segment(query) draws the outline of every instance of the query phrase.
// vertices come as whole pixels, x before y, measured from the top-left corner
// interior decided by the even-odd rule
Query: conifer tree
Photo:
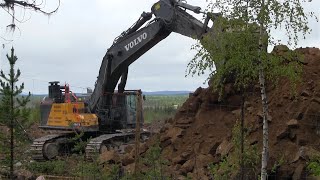
[[[10,128],[10,179],[14,179],[14,151],[15,143],[14,145],[15,140],[14,133],[16,129],[18,129],[17,125],[21,121],[26,119],[29,115],[29,110],[25,107],[29,101],[30,97],[30,91],[28,96],[22,97],[18,97],[22,92],[24,88],[24,83],[17,85],[21,72],[19,69],[15,72],[15,64],[18,58],[14,53],[14,47],[11,50],[11,56],[7,55],[7,58],[10,65],[10,69],[7,75],[1,70],[0,73],[0,93],[2,94],[1,101],[1,108],[0,119],[7,124]]]

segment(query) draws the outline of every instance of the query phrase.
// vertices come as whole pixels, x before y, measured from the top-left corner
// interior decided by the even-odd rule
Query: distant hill
[[[155,91],[153,92],[143,92],[144,95],[187,95],[193,91]]]
[[[189,93],[193,92],[191,91],[152,91],[150,92],[143,92],[144,95],[189,95]],[[38,96],[43,97],[48,95],[46,94],[33,94],[33,96]],[[74,93],[77,95],[82,95],[85,93]],[[25,93],[21,94],[24,95],[28,95]]]

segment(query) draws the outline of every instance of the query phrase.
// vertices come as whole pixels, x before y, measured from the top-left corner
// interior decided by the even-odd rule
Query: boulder
[[[187,175],[186,174],[193,171],[195,162],[194,159],[190,159],[184,163],[181,167],[179,173],[179,174],[183,175]]]
[[[188,150],[184,152],[180,155],[183,159],[188,159],[192,154],[193,153],[192,150],[188,149],[190,150]]]
[[[182,129],[178,127],[172,127],[174,128],[170,128],[167,132],[168,133],[163,134],[160,138],[160,144],[162,148],[166,147],[174,142],[175,142],[176,139],[182,137],[185,131]]]
[[[200,88],[197,88],[195,92],[194,91],[193,96],[197,96],[202,92],[203,88],[202,87],[198,87]]]
[[[231,150],[233,146],[231,142],[229,142],[226,140],[224,140],[218,147],[216,150],[216,155],[219,155],[224,156],[228,154]]]
[[[291,162],[296,162],[300,159],[303,159],[308,161],[308,160],[313,158],[314,157],[318,157],[320,156],[320,152],[311,147],[301,146],[303,147],[300,147],[293,161]]]
[[[187,160],[188,159],[181,157],[183,156],[176,156],[176,157],[172,159],[173,164],[175,165],[180,164],[180,165],[185,163]]]
[[[301,96],[305,97],[309,97],[313,94],[311,92],[307,90],[303,90],[301,93]]]
[[[233,109],[232,114],[236,116],[240,116],[241,114],[241,109],[236,109],[238,110],[234,110]]]
[[[196,156],[196,163],[198,168],[206,167],[204,168],[208,167],[209,164],[212,163],[213,159],[214,160],[213,156],[209,154],[205,155],[204,154],[200,154]]]
[[[277,136],[276,136],[278,140],[284,139],[285,138],[289,136],[289,131],[288,127],[284,127],[280,128],[277,132]]]
[[[221,142],[213,142],[203,141],[202,143],[201,141],[199,148],[199,152],[203,154],[208,154],[215,155],[216,150]]]
[[[289,120],[287,123],[286,123],[289,128],[298,128],[299,127],[298,120],[294,119]]]
[[[24,169],[19,169],[15,171],[14,172],[15,176],[16,174],[16,179],[19,180],[31,179],[35,179],[34,175],[29,171]]]
[[[253,107],[249,107],[245,109],[247,109],[247,110],[250,114],[253,113],[254,108]]]
[[[18,162],[13,165],[16,167],[21,167],[22,165],[22,163],[20,162]]]
[[[172,144],[172,140],[170,139],[165,140],[167,141],[163,141],[160,143],[160,147],[163,148],[167,147]]]
[[[130,164],[134,163],[135,160],[131,155],[127,154],[123,156],[121,161],[123,166],[126,166]]]
[[[164,133],[165,132],[169,129],[172,128],[172,125],[167,123],[168,124],[166,124],[160,129],[160,133]]]
[[[132,145],[127,145],[126,147],[125,145],[124,151],[126,154],[130,153],[134,148],[134,146]]]
[[[298,180],[302,179],[302,174],[304,169],[304,165],[303,164],[299,164],[295,170],[293,176],[292,175],[292,180]]]
[[[99,163],[102,164],[112,164],[116,163],[120,161],[120,157],[118,153],[116,151],[112,150],[108,151],[104,151],[101,155],[100,153],[99,159]]]
[[[315,102],[319,104],[320,104],[320,98],[319,97],[315,97],[310,101]]]
[[[308,143],[309,142],[308,139],[307,139],[303,137],[299,137],[297,141],[298,145],[301,146],[306,146]]]
[[[195,118],[193,117],[181,117],[183,118],[179,118],[176,122],[178,124],[190,124],[195,121]]]

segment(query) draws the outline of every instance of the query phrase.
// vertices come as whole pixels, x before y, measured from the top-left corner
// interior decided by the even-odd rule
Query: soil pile
[[[225,156],[233,150],[232,137],[232,129],[236,121],[240,119],[240,112],[241,98],[240,94],[235,91],[231,84],[225,86],[224,102],[218,102],[218,94],[213,92],[211,88],[198,88],[183,105],[173,119],[169,119],[160,131],[159,135],[160,139],[160,145],[162,149],[162,156],[169,161],[168,170],[171,175],[176,178],[188,176],[194,179],[207,179],[211,176],[207,168],[209,163],[217,163],[221,161],[221,157]],[[274,174],[280,177],[287,177],[299,179],[305,176],[305,166],[310,157],[320,155],[320,107],[320,50],[316,48],[302,48],[294,50],[304,54],[303,70],[303,79],[297,90],[297,95],[293,96],[289,81],[282,79],[277,87],[272,86],[268,86],[267,92],[269,105],[269,142],[270,150],[268,168],[271,172],[272,168],[282,157],[283,161]],[[251,95],[246,99],[245,106],[245,123],[249,130],[248,140],[251,145],[257,144],[260,153],[262,146],[262,113],[260,91],[259,87],[257,86],[252,89]],[[156,140],[152,139],[144,146],[140,152],[145,152],[148,147]],[[131,159],[132,164],[133,158],[126,156],[123,160]],[[282,51],[287,51],[282,49],[278,52],[281,56]],[[124,164],[132,167],[128,162]],[[135,153],[131,151],[131,156]]]

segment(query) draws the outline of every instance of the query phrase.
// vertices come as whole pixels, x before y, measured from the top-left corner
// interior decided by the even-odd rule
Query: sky
[[[30,91],[35,94],[47,93],[48,81],[60,81],[62,84],[66,82],[70,85],[74,92],[85,92],[87,87],[93,88],[101,63],[103,57],[115,38],[120,34],[131,26],[140,16],[143,11],[150,12],[153,4],[158,1],[152,0],[138,0],[133,2],[132,0],[93,0],[89,1],[81,0],[61,0],[61,4],[58,12],[49,17],[33,12],[25,12],[19,9],[16,13],[19,20],[24,18],[26,22],[17,23],[19,29],[12,33],[6,30],[6,25],[10,24],[10,17],[4,10],[0,10],[0,36],[14,41],[10,42],[0,40],[1,44],[5,43],[5,48],[0,47],[0,69],[8,69],[8,64],[5,55],[10,52],[11,47],[13,46],[18,57],[17,67],[21,69],[22,73],[20,80],[25,83],[25,92]],[[196,44],[196,41],[178,34],[172,33],[172,34],[150,50],[131,65],[130,64],[128,79],[126,89],[141,89],[145,91],[176,90],[187,90],[192,91],[200,86],[206,87],[205,80],[208,75],[190,77],[192,76],[185,77],[188,62],[191,60],[196,52],[191,49],[192,44]],[[319,23],[312,21],[310,25],[313,31],[306,40],[300,41],[298,46],[320,47],[320,27]],[[311,5],[304,7],[309,11],[314,11],[319,16],[320,0],[314,1]],[[189,4],[200,6],[204,9],[206,6],[206,0],[188,0]],[[56,6],[55,1],[51,0],[46,3],[45,8],[49,9]],[[283,35],[281,30],[274,35],[281,39]],[[201,15],[196,17],[201,20]]]

